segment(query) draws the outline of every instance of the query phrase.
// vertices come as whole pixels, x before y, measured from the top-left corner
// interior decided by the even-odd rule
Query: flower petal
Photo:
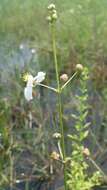
[[[45,78],[46,73],[42,72],[38,72],[37,76],[35,78],[34,76],[34,80],[37,82],[35,83],[39,83],[42,82]]]
[[[33,99],[32,92],[32,86],[28,86],[26,87],[25,87],[24,91],[24,95],[26,100],[29,101]]]
[[[32,75],[29,75],[28,78],[27,85],[25,86],[29,87],[27,86],[33,87],[33,85],[34,79]]]

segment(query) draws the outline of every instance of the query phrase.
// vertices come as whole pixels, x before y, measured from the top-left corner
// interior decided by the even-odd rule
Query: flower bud
[[[55,160],[59,160],[60,156],[56,151],[54,151],[52,152],[50,157]]]
[[[51,16],[47,16],[46,20],[49,22],[52,22],[52,20]]]
[[[55,12],[52,16],[53,21],[54,20],[58,20],[56,19],[58,18],[56,13]]]
[[[76,67],[77,72],[82,72],[83,71],[83,67],[82,64],[77,64]]]
[[[60,139],[61,138],[61,134],[59,133],[54,133],[53,136],[53,138]]]
[[[83,154],[88,157],[90,154],[89,149],[88,148],[84,148],[83,150]]]
[[[57,14],[57,12],[54,8],[52,11],[53,14]]]
[[[51,4],[48,6],[48,10],[52,10],[55,9],[55,4]]]
[[[63,74],[60,76],[60,80],[61,80],[65,82],[68,80],[68,75],[67,74]]]

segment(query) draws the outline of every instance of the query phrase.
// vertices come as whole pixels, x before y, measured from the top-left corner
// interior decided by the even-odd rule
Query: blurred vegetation
[[[52,139],[52,133],[57,131],[55,126],[58,126],[55,107],[56,101],[54,95],[41,88],[36,88],[35,98],[34,102],[30,104],[26,103],[23,96],[23,89],[24,85],[21,79],[21,73],[28,70],[35,75],[40,69],[46,71],[47,77],[45,83],[55,85],[54,83],[55,75],[54,75],[52,50],[50,40],[50,30],[46,20],[47,12],[46,8],[51,1],[47,0],[0,0],[0,75],[0,150],[0,179],[1,177],[0,185],[9,183],[10,177],[9,168],[10,166],[9,159],[11,148],[12,150],[14,184],[17,179],[29,180],[37,178],[42,178],[43,181],[48,179],[48,183],[51,184],[53,179],[53,174],[50,178],[50,164],[51,166],[50,155],[51,151],[55,149],[55,143]],[[67,73],[70,77],[75,69],[75,65],[78,63],[89,66],[90,76],[88,88],[89,98],[89,119],[91,122],[91,127],[90,138],[88,139],[93,157],[99,165],[101,165],[104,172],[107,172],[107,167],[105,167],[105,163],[107,142],[107,131],[106,127],[107,119],[107,55],[107,45],[106,41],[107,33],[107,0],[54,0],[53,3],[55,3],[59,14],[59,18],[57,22],[57,32],[56,36],[57,40],[57,54],[60,67],[60,73]],[[63,118],[65,126],[65,131],[72,131],[73,121],[71,116],[77,106],[78,102],[75,101],[75,94],[78,94],[78,89],[75,88],[79,85],[78,78],[64,93],[63,98],[63,107],[64,113]],[[19,46],[24,43],[28,45],[27,54],[32,48],[36,49],[37,56],[33,55],[28,59],[24,57],[23,50],[20,50]],[[60,176],[60,164],[56,165],[52,164],[54,168],[53,173],[57,173],[56,175]],[[14,55],[17,56],[16,63],[13,61]],[[11,133],[13,140],[14,144],[11,144]],[[13,66],[9,67],[9,63],[13,62]],[[32,126],[30,129],[30,120],[31,119]],[[19,65],[23,62],[24,66]]]
[[[106,12],[107,4],[106,0],[85,0],[87,1],[77,0],[73,1],[67,0],[66,2],[62,0],[52,1],[55,3],[59,13],[59,19],[57,25],[57,34],[59,62],[63,70],[65,69],[70,73],[76,63],[88,64],[90,66],[92,73],[92,78],[95,82],[97,88],[102,88],[106,81],[107,76],[106,73],[107,68],[106,67],[107,58],[106,55],[107,47],[106,42],[107,28],[106,24],[107,16]],[[42,59],[41,56],[43,56],[43,60],[48,58],[51,52],[48,23],[45,19],[47,15],[46,8],[50,1],[48,0],[42,0],[38,1],[30,0],[23,1],[17,0],[4,0],[0,2],[0,35],[2,39],[8,38],[11,42],[11,49],[17,48],[18,45],[24,41],[28,41],[30,46],[37,48],[40,54],[40,59]],[[45,63],[40,61],[40,63],[44,69],[44,64],[48,65],[48,68],[52,69],[48,59]]]

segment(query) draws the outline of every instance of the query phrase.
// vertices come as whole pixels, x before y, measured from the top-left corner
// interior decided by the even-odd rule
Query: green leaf
[[[69,138],[73,140],[78,140],[78,136],[76,135],[68,135]]]

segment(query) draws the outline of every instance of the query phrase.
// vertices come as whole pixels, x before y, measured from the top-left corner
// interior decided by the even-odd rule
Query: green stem
[[[60,144],[60,141],[58,139],[58,149],[62,160],[63,160],[63,156],[62,151]]]
[[[62,110],[61,95],[61,91],[59,79],[58,63],[57,60],[56,46],[55,35],[54,24],[51,24],[52,36],[52,44],[53,48],[54,62],[55,66],[56,78],[57,83],[58,95],[57,93],[58,99],[58,104],[59,120],[60,127],[61,139],[61,146],[63,158],[63,161],[65,161],[66,157],[65,151],[65,147],[64,132],[63,123],[62,114]],[[64,169],[63,167],[64,171],[64,184],[65,190],[67,190],[67,182],[66,184],[67,180],[66,168],[66,164],[64,164]]]
[[[29,183],[30,182],[26,181],[25,186],[25,190],[29,190]]]
[[[104,179],[106,175],[105,174],[102,170],[97,164],[90,156],[89,158],[88,158],[95,167],[104,177]],[[107,179],[106,178],[106,180],[107,180]]]
[[[75,72],[69,79],[61,88],[61,92],[69,83],[69,81],[70,83],[72,79],[76,76],[77,72]]]
[[[45,85],[41,83],[38,84],[38,85],[49,89],[55,92],[58,92],[58,90],[52,87]]]

